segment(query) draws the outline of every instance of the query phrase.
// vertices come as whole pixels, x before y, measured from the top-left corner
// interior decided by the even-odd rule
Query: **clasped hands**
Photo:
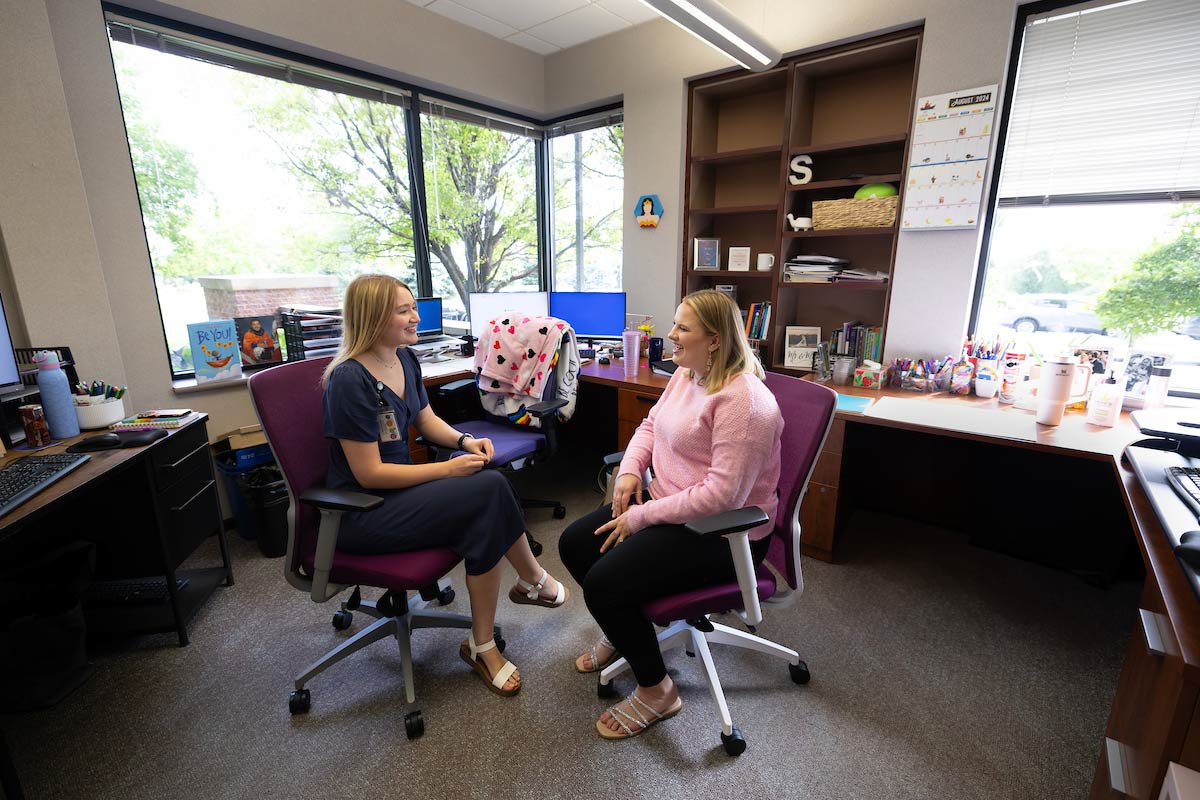
[[[468,438],[463,442],[461,450],[466,454],[451,459],[446,462],[451,477],[465,477],[479,472],[494,457],[494,446],[489,438]]]
[[[595,531],[595,535],[608,534],[606,541],[600,546],[600,552],[604,553],[633,534],[629,526],[627,512],[631,503],[641,505],[643,488],[641,478],[631,473],[625,473],[618,476],[614,485],[612,509],[612,520],[603,525]]]

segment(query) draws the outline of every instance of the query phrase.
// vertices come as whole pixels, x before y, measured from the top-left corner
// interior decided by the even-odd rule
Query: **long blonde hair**
[[[334,369],[339,365],[368,351],[376,344],[391,320],[396,305],[396,289],[403,288],[413,294],[409,286],[394,276],[383,274],[364,274],[355,277],[347,287],[342,307],[343,321],[343,335],[341,347],[322,376],[322,385],[326,384]]]
[[[765,373],[758,359],[753,353],[744,332],[738,307],[726,294],[710,289],[703,289],[685,296],[682,301],[692,309],[705,331],[706,335],[718,337],[718,347],[712,354],[712,365],[704,381],[706,394],[713,394],[723,388],[728,381],[743,373],[752,373],[761,379],[765,377]],[[694,380],[697,376],[693,373],[690,377]]]

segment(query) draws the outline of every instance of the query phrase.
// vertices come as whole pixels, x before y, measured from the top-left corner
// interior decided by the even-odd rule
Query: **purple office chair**
[[[737,581],[665,597],[642,606],[647,618],[666,629],[657,635],[662,651],[683,646],[688,654],[700,657],[711,694],[717,704],[722,726],[721,740],[728,755],[739,756],[746,748],[745,738],[732,721],[708,644],[723,644],[777,656],[788,661],[791,678],[797,685],[809,682],[808,667],[795,651],[752,634],[762,619],[762,604],[777,593],[777,580],[768,563],[791,588],[769,604],[777,607],[789,605],[804,590],[800,562],[800,507],[815,464],[833,420],[837,393],[819,384],[770,372],[764,381],[777,400],[785,422],[782,438],[782,461],[778,487],[780,502],[768,552],[761,567],[754,569],[747,531],[768,521],[764,511],[752,506],[695,520],[685,527],[699,536],[726,536],[734,559]],[[597,694],[606,698],[617,694],[610,680],[629,668],[622,657],[600,672]],[[708,615],[734,610],[750,629],[749,633],[711,621]],[[614,457],[610,456],[605,462],[612,465]]]
[[[249,380],[250,395],[290,494],[288,549],[285,559],[285,577],[289,584],[308,593],[313,601],[322,604],[353,585],[353,592],[333,618],[333,628],[343,631],[352,624],[352,611],[358,609],[377,620],[317,660],[295,679],[295,689],[288,700],[291,714],[307,713],[312,699],[306,683],[333,664],[376,641],[392,635],[399,646],[407,703],[414,703],[411,633],[415,628],[442,627],[470,629],[470,616],[426,610],[426,604],[436,599],[444,606],[454,599],[454,591],[443,578],[460,560],[459,555],[442,548],[373,556],[354,555],[338,552],[336,542],[340,520],[344,512],[376,508],[383,499],[364,493],[324,488],[330,442],[323,437],[322,389],[319,381],[331,358],[320,358],[289,363],[256,373]],[[406,733],[411,740],[425,732],[420,709],[405,715]],[[361,600],[360,585],[385,589],[378,601]],[[499,649],[504,650],[498,627],[495,635]]]

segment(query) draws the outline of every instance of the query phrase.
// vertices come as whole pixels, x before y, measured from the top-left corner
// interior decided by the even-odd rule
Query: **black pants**
[[[689,532],[681,525],[658,525],[642,529],[603,554],[598,551],[608,535],[594,535],[595,530],[611,519],[611,505],[605,505],[577,520],[566,529],[558,541],[561,559],[583,591],[588,608],[604,633],[630,665],[639,685],[649,687],[660,683],[667,674],[652,622],[643,615],[641,605],[658,598],[737,579],[727,540],[723,537],[701,537]],[[767,537],[750,544],[756,565],[764,556],[771,540]]]

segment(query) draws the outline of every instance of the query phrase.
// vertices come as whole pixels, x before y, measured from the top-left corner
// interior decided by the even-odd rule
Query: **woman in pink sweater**
[[[707,515],[753,505],[761,507],[773,520],[749,533],[756,564],[765,556],[776,510],[783,420],[776,402],[762,380],[764,374],[745,337],[736,305],[725,294],[706,289],[686,296],[677,309],[669,336],[677,368],[662,396],[634,434],[626,450],[614,486],[614,501],[570,524],[559,539],[560,557],[580,586],[604,637],[574,662],[580,673],[602,670],[620,654],[628,660],[639,685],[632,695],[603,713],[595,725],[603,738],[629,738],[682,709],[677,689],[666,672],[653,625],[640,610],[649,600],[736,578],[729,548],[723,537],[701,538],[688,533],[682,524]],[[650,466],[655,476],[648,487],[643,486],[642,474]]]

